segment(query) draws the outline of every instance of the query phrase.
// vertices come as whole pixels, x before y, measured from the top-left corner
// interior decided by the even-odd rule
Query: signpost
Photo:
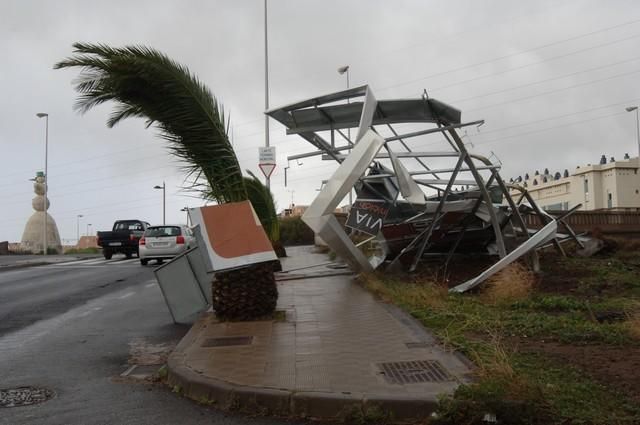
[[[258,166],[268,180],[271,175],[276,167],[276,149],[274,145],[269,147],[259,147],[259,162]]]

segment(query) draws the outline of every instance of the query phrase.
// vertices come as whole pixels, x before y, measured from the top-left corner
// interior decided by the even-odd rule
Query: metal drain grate
[[[55,393],[51,390],[45,388],[25,387],[17,387],[19,388],[4,389],[0,389],[0,406],[5,408],[25,406],[44,402],[54,397]]]
[[[235,336],[233,337],[223,337],[211,338],[207,339],[202,343],[201,347],[208,348],[215,347],[238,346],[244,345],[248,345],[252,344],[253,336]]]
[[[377,364],[389,384],[408,384],[430,382],[441,382],[454,380],[450,374],[446,370],[438,361],[432,360],[422,360],[418,361],[394,362]]]

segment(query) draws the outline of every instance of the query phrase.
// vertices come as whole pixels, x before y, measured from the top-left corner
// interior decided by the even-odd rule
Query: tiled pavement
[[[369,293],[353,282],[353,276],[318,277],[320,271],[335,272],[323,266],[304,268],[328,262],[326,254],[314,254],[311,247],[288,249],[291,256],[283,261],[283,268],[297,274],[308,273],[315,277],[279,282],[278,309],[286,311],[286,321],[233,322],[219,323],[211,313],[201,317],[169,359],[170,381],[192,398],[215,401],[222,407],[234,407],[300,416],[334,417],[354,409],[366,409],[374,405],[392,413],[397,418],[426,416],[432,412],[439,394],[450,393],[470,372],[463,359],[442,349],[421,326],[410,317],[393,307],[379,302]],[[436,361],[449,376],[423,374],[415,363],[410,365],[406,378],[425,376],[432,382],[394,383],[380,369],[383,362]],[[216,347],[209,347],[212,338],[252,337],[251,344]]]

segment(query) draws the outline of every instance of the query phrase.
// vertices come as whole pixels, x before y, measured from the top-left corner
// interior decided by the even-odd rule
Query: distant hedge
[[[309,245],[314,244],[314,232],[302,221],[300,216],[293,217],[280,218],[280,237],[283,245]]]

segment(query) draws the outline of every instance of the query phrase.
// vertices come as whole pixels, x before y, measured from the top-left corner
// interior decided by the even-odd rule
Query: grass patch
[[[484,285],[483,297],[485,301],[492,303],[503,303],[526,299],[532,291],[535,279],[533,273],[522,264],[517,262],[508,266],[490,278]]]
[[[627,317],[623,325],[627,330],[628,334],[636,341],[640,341],[640,303],[634,303],[630,309],[626,312]]]
[[[497,417],[498,423],[511,424],[636,424],[640,418],[640,410],[637,405],[626,400],[624,396],[586,377],[579,370],[549,360],[537,355],[527,355],[517,354],[510,358],[514,376],[497,374],[482,376],[475,384],[459,386],[453,396],[441,399],[434,424],[442,425],[465,424],[485,424],[485,420],[487,414]]]
[[[481,287],[480,293],[450,294],[447,288],[431,279],[410,275],[400,277],[377,273],[359,276],[361,284],[381,299],[400,306],[434,332],[446,347],[460,351],[469,357],[477,367],[474,384],[460,386],[453,396],[442,399],[434,424],[481,424],[495,415],[499,423],[520,424],[625,424],[640,423],[640,408],[623,395],[599,383],[580,370],[571,367],[566,361],[535,350],[537,345],[552,341],[563,346],[580,346],[593,344],[620,349],[638,347],[640,339],[640,303],[635,291],[639,280],[623,260],[615,257],[593,259],[562,258],[554,267],[554,279],[574,279],[570,291],[551,293],[549,288],[541,290],[533,275],[520,265],[509,268]],[[617,313],[613,317],[621,316],[620,320],[599,320],[611,312]],[[531,342],[532,350],[518,351],[517,346]]]

